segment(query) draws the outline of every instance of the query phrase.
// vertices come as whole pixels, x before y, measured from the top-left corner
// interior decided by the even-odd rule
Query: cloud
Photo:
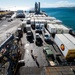
[[[45,7],[75,7],[75,3],[63,0],[64,1],[60,1],[53,3],[44,3],[43,2],[42,7],[44,6]]]
[[[31,8],[29,7],[25,7],[17,6],[19,7],[14,6],[16,7],[8,8],[13,11],[14,10],[29,10]]]
[[[10,10],[14,11],[19,10],[27,10],[32,9],[30,7],[26,7],[25,5],[25,7],[19,6],[16,6],[12,7],[5,7],[0,9],[5,10]]]

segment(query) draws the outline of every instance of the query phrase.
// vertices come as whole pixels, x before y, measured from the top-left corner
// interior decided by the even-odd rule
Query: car
[[[50,39],[50,35],[46,33],[44,35],[44,39],[45,41],[49,41]]]
[[[9,17],[8,22],[10,22],[14,19],[10,18]]]
[[[23,60],[19,60],[18,62],[18,66],[21,67],[25,65],[25,61]]]
[[[36,33],[36,39],[39,39],[40,38],[39,33]]]
[[[40,36],[39,33],[36,33],[36,44],[42,44],[42,41]]]
[[[49,46],[44,46],[43,51],[44,52],[46,52],[46,50],[50,50]]]

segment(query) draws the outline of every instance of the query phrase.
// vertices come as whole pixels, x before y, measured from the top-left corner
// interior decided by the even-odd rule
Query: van
[[[31,25],[29,23],[27,26],[26,24],[26,29],[27,37],[32,36]]]
[[[40,36],[39,33],[36,33],[36,44],[42,44],[42,41]]]

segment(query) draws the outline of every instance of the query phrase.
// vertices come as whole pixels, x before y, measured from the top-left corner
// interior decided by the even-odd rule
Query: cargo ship
[[[71,34],[72,30],[68,28],[62,24],[62,21],[58,20],[54,17],[48,16],[44,11],[43,13],[40,9],[40,2],[37,2],[36,1],[34,10],[35,11],[31,10],[28,12],[20,10],[15,12],[12,16],[12,19],[8,20],[7,17],[5,21],[8,25],[8,29],[6,25],[4,25],[4,29],[7,31],[4,31],[0,32],[1,37],[0,42],[0,74],[3,75],[75,75],[75,39],[74,35]],[[6,21],[7,19],[7,23]],[[2,29],[3,31],[3,28]]]

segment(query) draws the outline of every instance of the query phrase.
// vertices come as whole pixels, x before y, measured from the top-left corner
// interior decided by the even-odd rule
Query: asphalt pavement
[[[35,44],[35,31],[33,29],[32,33],[33,31],[34,39],[32,43],[28,40],[27,39],[26,35],[27,37],[26,33],[23,35],[22,42],[24,45],[25,52],[24,55],[25,53],[24,57],[25,63],[25,67],[38,67],[38,64],[40,68],[41,67],[48,66],[48,62],[47,61],[44,53],[43,52],[43,46],[39,46]],[[32,49],[33,51],[33,56],[32,58],[31,51]],[[36,59],[35,61],[35,57],[37,57]],[[32,40],[32,39],[31,38],[31,40]]]
[[[0,23],[0,45],[7,37],[5,36],[9,33],[15,33],[16,29],[17,31],[18,26],[20,26],[21,22],[19,19],[14,19],[12,20],[14,21],[8,22],[7,18],[6,20],[2,20]]]

